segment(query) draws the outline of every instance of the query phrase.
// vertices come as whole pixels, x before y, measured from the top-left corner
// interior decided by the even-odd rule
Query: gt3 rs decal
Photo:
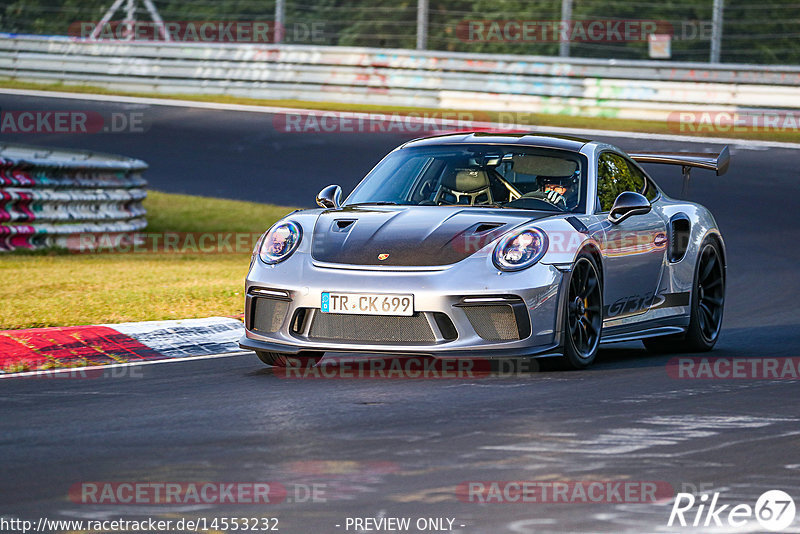
[[[680,292],[678,293],[669,293],[650,296],[651,295],[635,295],[623,297],[604,307],[604,317],[610,318],[633,313],[643,310],[687,306],[690,304],[690,292]]]

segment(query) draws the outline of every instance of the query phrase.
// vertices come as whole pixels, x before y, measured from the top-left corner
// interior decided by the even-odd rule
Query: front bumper
[[[243,349],[294,354],[304,351],[427,355],[446,358],[478,358],[513,357],[547,353],[559,348],[561,340],[563,273],[554,266],[539,264],[520,272],[501,272],[493,267],[489,258],[472,257],[445,268],[414,270],[366,269],[317,263],[307,254],[297,253],[283,263],[271,266],[255,260],[246,281],[245,336],[239,341]],[[314,321],[335,319],[320,312],[321,294],[326,291],[389,294],[414,294],[414,319],[388,319],[377,316],[348,316],[343,324],[358,327],[345,329],[336,339],[320,335]],[[477,306],[494,306],[493,310],[510,310],[518,327],[514,339],[494,335],[497,329],[476,322],[483,316],[475,314]],[[406,322],[418,332],[428,332],[423,339],[402,339]],[[264,309],[273,311],[274,320],[264,327]],[[261,307],[256,317],[256,299],[266,299],[267,307]]]

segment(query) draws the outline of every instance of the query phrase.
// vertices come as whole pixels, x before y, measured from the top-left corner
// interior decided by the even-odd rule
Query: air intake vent
[[[309,334],[309,338],[368,343],[396,343],[400,342],[421,343],[435,343],[436,339],[425,316],[419,313],[413,316],[391,316],[357,315],[329,313],[317,313],[313,319]]]
[[[264,333],[273,333],[278,331],[281,327],[286,317],[289,305],[289,301],[266,298],[254,298],[253,301],[252,319],[253,331]]]
[[[462,308],[477,335],[488,341],[508,341],[526,339],[531,333],[531,326],[527,308],[523,300],[517,296],[510,295],[506,296],[477,296],[463,297],[456,306]]]
[[[443,338],[448,341],[457,339],[458,335],[457,331],[452,321],[447,314],[439,312],[434,312],[433,315],[435,321],[440,331]]]
[[[514,312],[511,306],[505,305],[490,305],[488,306],[472,306],[463,308],[468,319],[478,335],[482,338],[489,341],[507,341],[520,339],[520,337]]]
[[[669,236],[669,252],[668,256],[670,262],[675,263],[681,261],[685,256],[689,243],[691,231],[691,224],[688,218],[685,214],[677,214],[670,219]]]

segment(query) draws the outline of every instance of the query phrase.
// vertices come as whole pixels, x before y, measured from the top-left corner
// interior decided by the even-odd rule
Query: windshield
[[[577,153],[552,149],[479,145],[438,146],[401,149],[391,153],[370,172],[346,200],[345,205],[369,204],[429,205],[434,206],[459,205],[532,209],[569,212],[582,211],[585,207],[585,158]]]

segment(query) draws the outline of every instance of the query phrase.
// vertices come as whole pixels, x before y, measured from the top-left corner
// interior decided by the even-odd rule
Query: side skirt
[[[680,316],[655,319],[635,324],[622,325],[603,329],[600,343],[612,343],[628,341],[635,341],[645,338],[679,334],[685,333],[688,326],[689,318]]]
[[[609,335],[603,335],[601,338],[601,344],[622,342],[631,341],[635,341],[646,338],[663,336],[668,335],[680,334],[686,331],[686,327],[659,327],[640,331],[636,333]]]

